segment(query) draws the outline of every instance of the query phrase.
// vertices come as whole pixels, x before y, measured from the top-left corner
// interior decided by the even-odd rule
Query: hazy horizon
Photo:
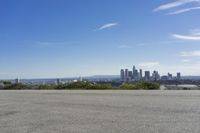
[[[200,0],[167,0],[163,2],[163,0],[154,0],[150,1],[138,0],[83,0],[13,0],[0,0],[0,14],[1,18],[0,25],[0,43],[1,47],[0,52],[1,67],[0,74],[0,79],[11,79],[18,78],[25,79],[36,78],[73,77],[99,75],[119,75],[120,69],[127,68],[131,70],[133,65],[144,70],[158,70],[161,75],[165,75],[169,72],[173,74],[180,72],[184,75],[200,76],[200,16]]]

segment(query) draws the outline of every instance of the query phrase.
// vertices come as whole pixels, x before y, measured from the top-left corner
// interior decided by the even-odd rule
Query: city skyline
[[[163,75],[159,73],[160,72],[155,69],[153,71],[145,70],[144,70],[140,68],[137,69],[135,65],[133,65],[132,70],[131,70],[127,68],[121,69],[120,72],[120,80],[123,81],[130,81],[128,82],[135,81],[151,81],[168,80],[180,80],[182,79],[181,72],[177,72],[175,76],[172,73],[168,72],[167,74]]]
[[[200,76],[200,26],[199,22],[200,6],[200,0],[167,0],[163,2],[163,0],[154,0],[150,1],[138,0],[103,0],[99,1],[83,0],[16,0],[0,0],[0,14],[1,18],[0,25],[1,30],[0,33],[0,58],[1,62],[0,67],[0,79],[13,79],[17,78],[21,79],[42,78],[52,78],[73,77],[99,75],[118,75],[120,68],[129,68],[133,64],[141,69],[150,71],[157,70],[161,75],[165,75],[170,71],[173,75],[180,71],[182,76],[190,76],[188,75]]]

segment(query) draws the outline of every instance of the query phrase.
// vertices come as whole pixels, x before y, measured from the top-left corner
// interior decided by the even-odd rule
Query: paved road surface
[[[200,91],[0,91],[0,133],[200,133]]]

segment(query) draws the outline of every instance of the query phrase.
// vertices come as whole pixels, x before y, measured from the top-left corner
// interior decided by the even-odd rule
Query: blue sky
[[[162,75],[168,72],[175,73],[180,71],[184,75],[200,75],[200,0],[152,0],[147,2],[147,0],[1,0],[0,3],[0,58],[1,62],[0,67],[0,78],[39,78],[83,76],[94,75],[118,75],[121,68],[127,68],[131,69],[133,65],[146,70],[159,70]]]

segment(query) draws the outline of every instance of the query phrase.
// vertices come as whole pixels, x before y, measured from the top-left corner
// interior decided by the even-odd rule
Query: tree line
[[[130,83],[125,83],[122,85],[117,87],[113,86],[110,84],[97,84],[93,82],[85,81],[71,82],[73,83],[63,84],[53,85],[49,84],[41,85],[26,85],[21,83],[15,84],[10,83],[12,82],[6,81],[5,81],[3,86],[0,86],[0,89],[3,90],[157,90],[160,88],[160,84],[153,82],[148,82]]]

